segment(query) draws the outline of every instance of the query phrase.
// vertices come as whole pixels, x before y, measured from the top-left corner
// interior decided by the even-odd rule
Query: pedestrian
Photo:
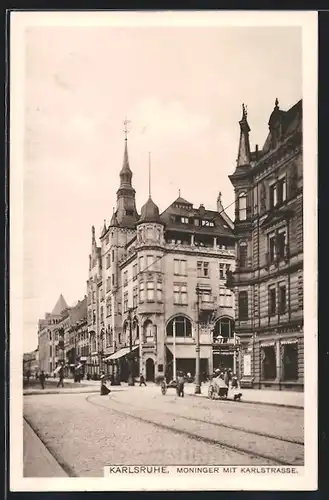
[[[184,375],[182,372],[178,372],[177,383],[177,393],[178,397],[184,397],[184,386],[185,380]]]
[[[236,374],[233,374],[231,384],[231,388],[233,389],[237,389],[238,387],[238,380]]]
[[[106,378],[104,372],[102,372],[100,377],[101,383],[100,395],[108,395],[111,391],[106,385]]]
[[[59,380],[57,386],[57,387],[61,387],[60,386],[64,388],[64,372],[63,367],[61,367],[59,373]]]
[[[39,376],[40,384],[41,384],[41,388],[44,389],[45,387],[45,379],[46,377],[44,371],[42,370]]]
[[[140,375],[140,381],[139,386],[145,385],[143,386],[146,386],[147,385],[145,381],[145,379],[142,373]]]
[[[224,381],[227,386],[229,386],[229,375],[227,370],[225,370],[224,375]]]

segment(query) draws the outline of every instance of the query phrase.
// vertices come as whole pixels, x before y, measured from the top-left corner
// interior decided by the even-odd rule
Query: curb
[[[35,428],[31,421],[25,416],[23,416],[23,418],[26,423],[34,433],[40,441],[47,451],[57,463],[59,466],[65,473],[68,477],[79,477],[71,467],[57,455],[58,454],[51,449],[45,442],[38,431]]]
[[[265,402],[257,401],[245,400],[240,401],[243,403],[270,406],[285,408],[289,408],[293,409],[304,410],[304,406],[291,405],[276,403]],[[188,396],[195,397],[199,397],[208,399],[206,395],[187,394]]]
[[[23,390],[23,396],[45,395],[56,394],[63,394],[61,395],[70,394],[93,393],[97,393],[99,392],[98,388],[97,390],[77,390],[73,389],[69,392],[65,392],[56,390],[55,391],[45,390],[41,392],[42,391],[38,391],[24,392]]]

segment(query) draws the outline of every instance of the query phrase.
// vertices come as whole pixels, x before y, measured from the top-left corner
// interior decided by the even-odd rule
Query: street
[[[270,406],[264,404],[224,401],[216,401],[187,395],[183,398],[178,398],[174,390],[169,390],[165,396],[161,395],[159,387],[154,386],[116,387],[109,396],[101,396],[97,393],[43,394],[24,396],[24,417],[56,459],[65,469],[70,476],[94,477],[103,475],[103,467],[107,465],[207,465],[303,465],[304,456],[303,437],[303,409]],[[33,460],[33,450],[29,449],[28,453],[24,449],[24,459]]]

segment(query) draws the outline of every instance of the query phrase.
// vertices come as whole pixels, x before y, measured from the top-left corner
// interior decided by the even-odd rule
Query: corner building
[[[235,268],[235,240],[233,234],[233,224],[223,209],[220,194],[217,201],[217,211],[208,210],[202,205],[198,208],[180,196],[162,213],[150,196],[141,209],[141,215],[137,213],[126,139],[123,164],[120,174],[120,184],[117,194],[117,205],[108,227],[105,222],[100,238],[100,246],[97,246],[93,227],[88,282],[88,331],[93,343],[90,355],[98,369],[119,375],[121,380],[127,380],[130,358],[135,376],[143,373],[147,380],[173,376],[173,359],[175,355],[177,369],[195,374],[196,334],[200,339],[200,372],[209,374],[217,366],[233,366],[237,361],[234,333],[234,295],[226,285],[226,272]]]
[[[249,134],[250,130],[244,106],[240,126],[240,138],[236,168],[230,179],[234,187],[236,199],[234,231],[237,239],[237,256],[236,267],[228,282],[236,296],[236,333],[241,341],[241,385],[263,388],[303,390],[304,380],[303,290],[303,172],[302,149],[302,100],[287,111],[281,110],[277,99],[269,120],[269,133],[262,149],[250,150]]]

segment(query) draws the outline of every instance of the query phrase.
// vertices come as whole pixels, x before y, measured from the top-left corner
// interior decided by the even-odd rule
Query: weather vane
[[[131,123],[127,118],[126,116],[125,119],[123,123],[124,123],[124,130],[125,136],[125,140],[127,140],[127,136],[129,132],[128,127],[128,125]]]

